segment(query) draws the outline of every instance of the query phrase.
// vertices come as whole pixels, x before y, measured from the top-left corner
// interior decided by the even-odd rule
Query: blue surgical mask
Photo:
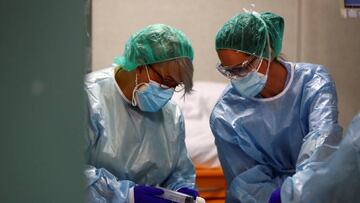
[[[164,89],[164,88],[160,86],[160,84],[150,79],[147,68],[146,66],[147,75],[148,73],[149,83],[142,83],[138,84],[137,81],[137,75],[136,78],[136,86],[133,93],[132,103],[135,107],[137,105],[142,111],[149,112],[156,112],[160,110],[172,97],[174,90],[173,88]]]
[[[259,67],[263,63],[260,63],[258,68],[247,75],[246,76],[233,79],[231,81],[232,86],[238,91],[240,95],[246,98],[250,98],[254,97],[260,93],[263,89],[265,86],[267,79],[268,72],[269,68],[269,65],[267,68],[266,75],[263,74],[258,72]]]

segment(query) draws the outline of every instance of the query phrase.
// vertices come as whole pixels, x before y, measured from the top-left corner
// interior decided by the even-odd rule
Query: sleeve
[[[88,165],[85,170],[85,175],[87,183],[86,188],[86,202],[93,203],[105,202],[114,203],[123,203],[128,202],[128,192],[131,187],[136,186],[132,181],[124,180],[118,181],[116,177],[104,168],[100,168],[98,169],[92,166]]]
[[[178,158],[176,162],[176,165],[170,176],[168,177],[163,185],[165,187],[172,190],[177,190],[183,187],[186,187],[191,189],[195,189],[195,170],[191,160],[187,152],[187,150],[185,142],[185,128],[184,119],[182,114],[180,110],[178,108],[178,110],[180,114],[178,121],[178,125],[176,135],[177,133],[177,146],[174,148],[177,150]]]
[[[315,168],[324,163],[334,151],[338,150],[338,145],[342,137],[342,130],[337,121],[338,114],[336,90],[335,85],[328,74],[319,76],[307,86],[307,88],[304,92],[302,113],[308,121],[309,130],[303,140],[303,143],[298,158],[296,168],[296,172],[293,176],[286,179],[281,189],[281,197],[283,202],[302,202],[302,195],[311,192],[306,187],[312,176]]]
[[[224,136],[216,136],[215,142],[218,150],[218,154],[227,182],[227,187],[226,202],[236,203],[247,202],[255,202],[264,203],[268,201],[269,197],[273,191],[282,181],[282,177],[278,177],[274,174],[272,169],[265,165],[261,165],[246,154],[240,147],[229,140]],[[218,132],[225,131],[228,133],[232,131],[231,127],[220,126],[215,126]],[[228,129],[218,129],[224,127]]]
[[[89,96],[90,92],[87,92],[88,97],[87,98],[87,121],[88,123],[86,131],[84,140],[85,142],[84,147],[85,157],[86,163],[90,164],[91,162],[91,149],[95,147],[97,142],[100,137],[100,129],[102,128],[99,124],[100,119],[101,121],[100,114],[96,109],[95,106],[96,102]]]
[[[334,152],[328,160],[317,167],[314,167],[308,182],[304,188],[304,190],[313,192],[304,192],[301,196],[300,202],[358,202],[360,198],[359,190],[360,192],[360,114],[355,118],[351,123],[344,138],[339,146],[338,150]]]
[[[85,155],[86,163],[88,164],[84,171],[87,184],[86,185],[86,202],[93,203],[106,202],[113,203],[124,203],[128,201],[128,190],[136,184],[131,181],[127,180],[119,180],[112,174],[104,168],[97,168],[92,166],[93,162],[91,155],[96,148],[97,143],[101,137],[102,131],[104,130],[101,124],[102,120],[99,108],[96,102],[89,97],[88,100],[88,125],[87,132],[85,138]]]

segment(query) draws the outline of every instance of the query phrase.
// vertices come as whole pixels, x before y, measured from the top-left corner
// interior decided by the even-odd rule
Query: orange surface
[[[220,167],[214,168],[208,168],[200,166],[196,166],[196,183],[198,187],[201,198],[202,196],[206,201],[208,203],[224,203],[225,201],[226,188],[226,184],[222,169]]]
[[[225,203],[225,199],[224,198],[222,199],[208,199],[207,198],[206,203]]]

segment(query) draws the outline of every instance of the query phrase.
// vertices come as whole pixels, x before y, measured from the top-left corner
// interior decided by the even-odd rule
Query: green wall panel
[[[22,1],[17,0],[0,0],[0,148],[0,202],[83,202],[83,186],[84,182],[82,174],[83,162],[83,135],[85,131],[85,111],[83,85],[83,79],[86,68],[86,49],[87,51],[85,4],[89,1],[79,0],[65,0],[61,1],[47,0]]]

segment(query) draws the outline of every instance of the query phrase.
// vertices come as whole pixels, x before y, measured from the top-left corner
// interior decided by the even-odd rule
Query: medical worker
[[[360,113],[353,120],[349,126],[345,135],[337,150],[330,156],[326,162],[310,166],[311,168],[311,173],[307,174],[308,179],[307,184],[303,186],[308,192],[302,194],[300,199],[295,200],[298,202],[302,202],[321,203],[325,202],[344,203],[351,203],[360,202],[360,123]],[[291,182],[284,181],[284,185],[293,183]],[[302,176],[301,171],[294,176]],[[289,196],[283,196],[285,198],[289,198]],[[288,201],[284,199],[284,203]]]
[[[335,85],[327,69],[321,65],[305,63],[293,63],[280,58],[284,26],[283,18],[273,13],[267,12],[261,14],[254,11],[246,11],[233,17],[222,26],[216,36],[216,48],[220,61],[217,70],[230,80],[230,84],[224,91],[213,110],[210,119],[210,123],[227,183],[226,203],[272,202],[300,202],[302,196],[319,188],[305,188],[312,171],[312,167],[322,163],[336,150],[341,139],[342,130],[337,121],[338,116],[337,99]]]
[[[184,94],[190,92],[192,88],[193,66],[193,50],[190,43],[182,32],[169,26],[161,24],[156,24],[148,26],[133,34],[127,41],[123,55],[116,58],[113,67],[93,72],[86,76],[85,87],[88,96],[89,118],[89,129],[86,146],[86,160],[89,165],[84,172],[87,178],[87,202],[107,202],[164,203],[171,202],[160,197],[164,191],[155,187],[159,186],[190,195],[196,198],[197,194],[194,183],[195,179],[194,168],[186,150],[184,139],[184,120],[180,109],[174,104],[169,102],[175,90],[184,90]]]

